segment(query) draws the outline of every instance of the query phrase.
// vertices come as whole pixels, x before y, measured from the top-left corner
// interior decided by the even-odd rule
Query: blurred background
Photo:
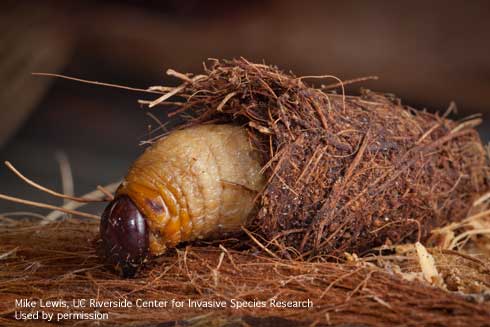
[[[75,194],[81,195],[120,178],[143,149],[139,144],[147,135],[148,126],[156,124],[137,103],[137,99],[152,99],[145,94],[31,75],[32,71],[57,73],[88,79],[145,88],[152,85],[174,85],[177,80],[164,76],[167,67],[183,72],[200,72],[205,58],[229,58],[243,56],[251,60],[275,64],[298,75],[332,74],[344,80],[376,74],[380,79],[352,86],[349,91],[354,94],[361,87],[393,93],[402,98],[404,103],[418,108],[444,112],[453,100],[459,109],[455,119],[481,112],[485,122],[479,129],[485,142],[490,141],[490,1],[205,1],[129,1],[4,1],[0,15],[0,159],[10,161],[24,174],[47,187],[61,191],[60,159],[71,167]],[[27,199],[61,205],[62,201],[48,196],[24,184],[3,166],[0,170],[0,192]],[[0,200],[0,213],[21,211],[47,212]],[[93,205],[88,211],[97,212],[101,208]],[[154,112],[164,118],[163,108]]]

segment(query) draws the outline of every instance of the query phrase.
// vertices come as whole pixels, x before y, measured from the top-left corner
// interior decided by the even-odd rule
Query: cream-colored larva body
[[[254,200],[265,182],[260,172],[261,167],[257,154],[251,145],[245,129],[234,125],[203,125],[173,132],[147,149],[134,163],[117,193],[128,195],[147,219],[150,232],[150,253],[159,255],[168,247],[183,241],[189,241],[205,238],[240,229],[240,225],[245,224],[254,206]]]

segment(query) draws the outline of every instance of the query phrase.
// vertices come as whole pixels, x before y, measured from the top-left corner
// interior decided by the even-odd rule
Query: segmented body
[[[158,141],[150,147],[135,161],[121,186],[116,193],[116,198],[121,195],[128,195],[144,216],[149,228],[149,252],[154,255],[162,254],[166,248],[174,246],[180,242],[199,239],[240,229],[240,225],[245,224],[254,206],[254,199],[265,183],[264,179],[260,172],[261,167],[257,154],[252,147],[245,129],[231,125],[203,125],[173,132],[168,136]]]

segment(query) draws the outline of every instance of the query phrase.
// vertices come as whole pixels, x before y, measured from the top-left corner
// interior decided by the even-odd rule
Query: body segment
[[[245,129],[232,125],[203,125],[173,132],[168,136],[158,141],[150,147],[136,160],[116,193],[115,200],[126,196],[132,201],[146,221],[148,228],[149,251],[150,255],[161,255],[168,247],[172,247],[183,241],[189,241],[221,235],[227,232],[240,230],[240,225],[245,224],[254,206],[254,199],[265,183],[260,171],[261,167],[258,156],[251,146]]]

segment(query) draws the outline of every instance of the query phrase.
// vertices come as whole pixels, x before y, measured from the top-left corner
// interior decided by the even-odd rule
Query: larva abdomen
[[[146,150],[133,164],[116,194],[116,199],[128,196],[145,219],[149,242],[149,253],[155,255],[162,254],[166,248],[174,246],[181,242],[221,235],[226,232],[239,230],[241,224],[245,224],[254,206],[254,200],[264,184],[264,179],[260,172],[261,167],[258,156],[251,146],[245,129],[231,125],[203,125],[173,132],[165,138],[158,141]]]

